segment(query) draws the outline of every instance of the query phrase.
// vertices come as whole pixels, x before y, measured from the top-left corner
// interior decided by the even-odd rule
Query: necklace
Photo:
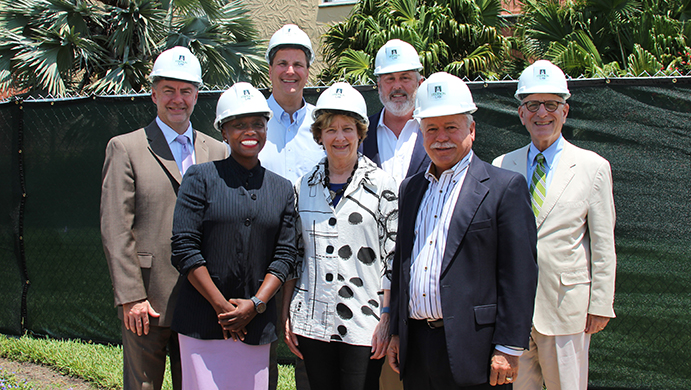
[[[333,200],[342,195],[345,191],[352,180],[354,174],[357,169],[358,165],[357,160],[350,175],[343,187],[337,191],[331,190],[330,185],[330,180],[329,163],[327,158],[325,164],[325,170],[324,185],[329,191],[331,199],[331,203],[333,204]]]

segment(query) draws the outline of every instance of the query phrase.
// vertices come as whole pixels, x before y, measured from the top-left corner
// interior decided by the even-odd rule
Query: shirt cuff
[[[496,345],[495,348],[497,351],[513,356],[521,356],[524,350],[521,348],[509,346],[500,345]]]

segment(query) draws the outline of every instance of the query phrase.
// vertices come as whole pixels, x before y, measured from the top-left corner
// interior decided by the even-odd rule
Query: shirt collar
[[[166,124],[157,116],[156,118],[156,122],[165,137],[168,144],[172,144],[176,139],[180,135],[176,131]],[[190,122],[187,129],[183,135],[186,135],[190,141],[192,145],[194,144],[193,129]]]
[[[451,175],[455,177],[463,173],[464,171],[469,165],[475,153],[471,149],[467,155],[451,168],[443,172],[440,177],[447,175]],[[431,173],[431,169],[433,164],[431,162],[425,173],[425,177],[429,182],[433,183],[440,181]]]
[[[277,102],[272,94],[267,100],[269,107],[272,111],[276,120],[281,124],[288,128],[291,124],[291,120],[290,116]],[[296,111],[293,115],[293,124],[301,125],[306,116],[308,104],[306,102],[303,97],[302,102],[302,107]]]
[[[528,154],[528,166],[534,166],[536,163],[535,159],[538,154],[542,153],[545,158],[545,160],[548,170],[552,167],[555,159],[558,154],[563,150],[564,146],[564,139],[561,134],[558,139],[544,151],[539,151],[535,145],[531,141]]]
[[[377,128],[383,127],[390,130],[387,125],[383,122],[384,118],[384,113],[386,109],[387,108],[383,108],[379,116],[379,119],[377,124]],[[410,118],[406,123],[403,128],[401,133],[407,129],[405,128],[408,128],[411,121],[418,123],[418,121],[414,118]]]

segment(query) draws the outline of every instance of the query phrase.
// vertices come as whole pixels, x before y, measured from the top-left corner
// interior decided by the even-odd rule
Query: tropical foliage
[[[543,58],[551,60],[571,75],[583,75],[587,77],[632,76],[679,73],[685,74],[691,71],[689,60],[691,53],[690,24],[691,0],[568,0],[561,3],[557,0],[525,0],[522,15],[517,23],[516,34],[522,52],[526,58]]]
[[[345,80],[355,84],[369,84],[376,81],[372,71],[377,51],[388,40],[397,38],[412,44],[418,52],[424,68],[422,73],[426,75],[442,70],[462,77],[475,78],[479,75],[486,78],[497,77],[509,55],[510,41],[500,33],[501,22],[499,15],[501,8],[501,0],[361,0],[353,9],[345,21],[332,26],[324,36],[322,49],[327,68],[318,76],[322,82],[327,83],[336,80]]]
[[[89,0],[0,0],[0,90],[11,88],[33,92],[46,92],[56,96],[77,93],[113,94],[128,91],[143,91],[148,85],[147,77],[156,57],[163,50],[178,45],[189,47],[201,60],[205,83],[215,85],[231,84],[236,81],[249,81],[256,85],[265,85],[267,66],[257,45],[257,31],[238,0]]]

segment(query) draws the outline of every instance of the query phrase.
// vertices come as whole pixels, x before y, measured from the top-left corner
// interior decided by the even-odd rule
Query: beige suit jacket
[[[566,142],[541,211],[536,219],[538,238],[538,263],[539,273],[533,324],[537,331],[545,335],[565,335],[583,332],[586,324],[587,314],[609,317],[615,317],[613,308],[616,260],[614,236],[615,216],[611,170],[608,161],[593,152],[582,149]],[[529,145],[493,160],[493,165],[526,175]]]
[[[102,241],[110,272],[116,305],[122,318],[122,304],[147,299],[161,316],[150,319],[153,326],[171,326],[179,273],[171,264],[171,248],[172,222],[178,189],[182,178],[171,151],[161,130],[155,121],[145,128],[112,138],[107,145],[105,161],[102,172],[102,188],[100,212]],[[223,159],[228,155],[227,147],[222,143],[196,130],[194,144],[197,163]]]

